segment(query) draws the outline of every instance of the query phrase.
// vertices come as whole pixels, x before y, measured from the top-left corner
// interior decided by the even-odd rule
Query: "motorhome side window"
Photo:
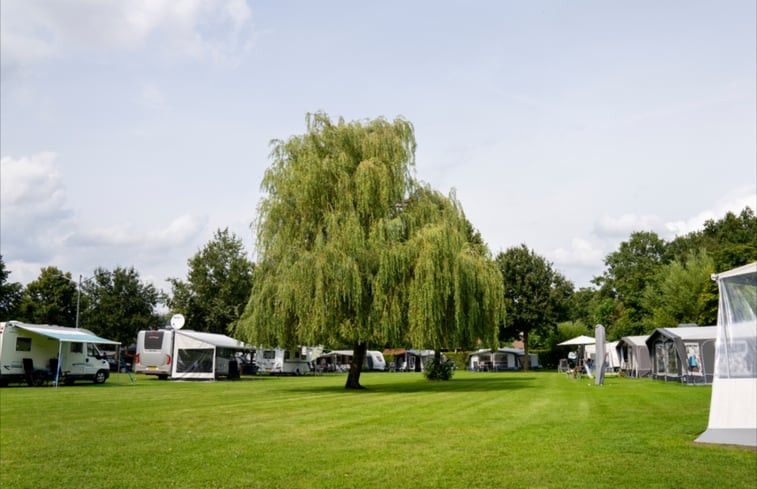
[[[31,338],[27,338],[17,337],[16,342],[16,351],[20,351],[27,352],[31,351]]]
[[[83,351],[83,344],[81,343],[71,343],[70,351],[73,353],[82,353]]]
[[[144,350],[161,350],[163,346],[163,339],[164,331],[150,331],[145,334],[144,341]]]
[[[92,357],[96,357],[99,353],[98,349],[97,348],[94,344],[87,344],[87,356]]]

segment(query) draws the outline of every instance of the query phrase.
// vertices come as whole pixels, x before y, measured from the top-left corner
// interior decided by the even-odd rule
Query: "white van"
[[[90,330],[47,325],[35,325],[12,321],[0,323],[0,385],[4,386],[11,382],[26,382],[31,385],[41,385],[45,382],[58,378],[59,382],[71,384],[78,380],[88,380],[98,384],[104,383],[109,378],[110,370],[106,357],[98,348],[98,344],[118,345],[120,343],[97,337]]]
[[[212,380],[220,377],[237,378],[241,372],[236,353],[252,350],[250,346],[224,335],[171,328],[151,331],[138,331],[134,369],[135,373],[158,376],[161,380],[170,377],[174,380]]]

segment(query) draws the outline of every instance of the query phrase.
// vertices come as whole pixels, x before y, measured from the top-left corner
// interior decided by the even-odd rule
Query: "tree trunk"
[[[367,345],[365,342],[361,343],[356,343],[354,346],[353,355],[347,380],[345,387],[347,389],[363,389],[359,382],[360,376],[365,359],[367,349]]]
[[[530,367],[530,362],[528,342],[528,331],[523,331],[524,354],[524,361],[523,368],[524,372],[528,372]]]

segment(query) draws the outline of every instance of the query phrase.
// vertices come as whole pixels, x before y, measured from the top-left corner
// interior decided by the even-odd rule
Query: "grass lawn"
[[[104,386],[84,383],[58,389],[18,387],[0,389],[0,487],[5,488],[260,488],[389,488],[610,487],[614,488],[681,487],[754,487],[757,482],[757,451],[742,448],[692,443],[707,426],[711,388],[624,378],[607,378],[604,387],[556,373],[456,373],[451,382],[432,382],[415,373],[364,373],[360,381],[369,388],[361,392],[344,391],[345,375],[288,378],[250,377],[234,382],[167,382],[138,375],[136,385],[112,377]]]

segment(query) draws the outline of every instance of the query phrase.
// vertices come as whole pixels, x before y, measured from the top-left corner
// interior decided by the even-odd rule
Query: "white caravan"
[[[321,355],[323,349],[319,347],[309,347],[305,346],[292,349],[274,348],[259,346],[256,352],[256,362],[259,373],[300,375],[311,371],[311,366],[313,366],[315,359]]]
[[[99,349],[98,345],[119,345],[120,343],[98,337],[86,329],[46,325],[35,325],[12,321],[0,323],[0,385],[4,386],[11,382],[26,382],[31,385],[41,385],[48,380],[70,384],[77,380],[89,380],[99,384],[104,383],[110,375],[110,368],[105,356]]]
[[[349,371],[351,361],[354,354],[353,350],[333,350],[322,354],[316,358],[317,367],[320,371],[339,372],[344,372]],[[386,363],[382,353],[378,351],[368,350],[365,357],[364,368],[368,370],[377,370],[382,371],[386,370]]]
[[[366,353],[365,363],[363,364],[370,370],[386,371],[386,363],[382,352],[369,350]]]
[[[240,372],[236,357],[237,352],[250,350],[251,347],[235,339],[224,335],[187,330],[169,329],[163,329],[152,331],[138,331],[134,369],[135,373],[158,376],[161,380],[170,377],[174,380],[211,380],[224,376],[231,378],[238,377]]]

